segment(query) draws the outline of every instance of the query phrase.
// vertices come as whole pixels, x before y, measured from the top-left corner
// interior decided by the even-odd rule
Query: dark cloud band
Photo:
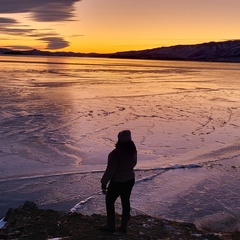
[[[38,39],[41,40],[47,43],[47,48],[45,49],[53,49],[51,50],[55,49],[59,49],[64,48],[68,46],[69,46],[69,42],[60,37],[44,37],[46,38],[42,38]]]
[[[18,22],[14,19],[10,18],[4,18],[0,17],[0,25],[5,24],[15,24]]]
[[[31,18],[36,21],[44,22],[67,21],[71,20],[74,16],[74,12],[75,10],[74,5],[77,1],[78,2],[82,0],[20,0],[22,1],[16,0],[1,0],[0,10],[0,14],[13,13],[24,13],[28,12],[31,14]]]

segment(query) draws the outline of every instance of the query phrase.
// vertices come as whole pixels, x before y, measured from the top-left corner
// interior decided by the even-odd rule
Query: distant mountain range
[[[54,52],[35,50],[19,51],[15,51],[10,49],[4,48],[0,48],[0,54],[29,55],[62,56],[85,57],[101,57],[116,58],[139,59],[167,60],[199,61],[224,62],[240,62],[240,40],[233,40],[231,41],[217,42],[213,42],[191,45],[179,45],[168,47],[163,47],[151,49],[137,51],[133,51],[119,52],[111,54],[86,53],[64,52]]]
[[[45,51],[37,50],[37,49],[21,51],[8,49],[9,48],[0,48],[0,54],[3,55],[22,55],[47,56],[61,56],[80,57],[108,57],[113,54],[105,54],[91,53],[87,53],[69,52],[59,51],[55,52]]]

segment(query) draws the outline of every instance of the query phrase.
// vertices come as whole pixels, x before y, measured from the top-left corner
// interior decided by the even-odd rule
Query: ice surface
[[[231,214],[219,213],[217,214],[209,215],[202,217],[204,218],[198,219],[195,223],[195,224],[197,227],[197,228],[206,230],[212,232],[231,232],[240,231],[240,224],[237,220],[237,219],[232,216]]]
[[[66,210],[73,209],[87,214],[96,213],[104,213],[104,196],[100,194],[100,179],[106,166],[107,156],[114,146],[118,132],[124,129],[130,129],[138,149],[139,160],[136,170],[136,183],[132,196],[132,206],[135,213],[146,213],[157,216],[189,221],[193,221],[204,216],[222,212],[228,212],[240,219],[239,161],[240,151],[240,64],[161,61],[106,59],[0,56],[1,67],[0,92],[1,103],[0,108],[0,210],[2,218],[8,207],[16,207],[25,200],[34,200],[43,207],[53,207]],[[116,208],[121,211],[119,201]]]

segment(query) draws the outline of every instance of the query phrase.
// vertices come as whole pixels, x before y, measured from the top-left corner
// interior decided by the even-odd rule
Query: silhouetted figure
[[[131,137],[131,133],[128,129],[118,133],[118,141],[115,148],[108,156],[108,162],[106,170],[101,180],[102,188],[103,193],[106,194],[107,225],[100,228],[102,230],[110,232],[115,232],[115,202],[120,195],[122,207],[122,216],[121,225],[119,230],[125,234],[127,230],[127,225],[130,218],[130,198],[131,192],[135,182],[135,177],[134,168],[137,162],[137,152],[136,147]],[[107,188],[108,182],[109,184]]]

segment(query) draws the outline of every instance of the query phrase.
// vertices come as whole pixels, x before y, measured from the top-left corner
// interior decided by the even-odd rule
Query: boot
[[[109,215],[111,216],[107,216],[107,224],[105,225],[100,227],[100,230],[103,231],[114,233],[115,231],[115,215]]]
[[[127,233],[127,228],[128,222],[130,219],[130,215],[124,216],[123,214],[121,221],[121,227],[120,225],[119,231],[123,233]]]

